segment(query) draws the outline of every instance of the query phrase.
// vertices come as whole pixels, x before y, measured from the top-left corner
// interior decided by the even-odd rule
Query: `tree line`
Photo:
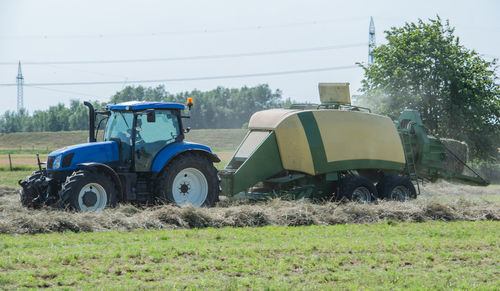
[[[495,160],[498,156],[500,145],[500,89],[495,71],[497,67],[496,59],[490,61],[486,60],[473,50],[465,48],[454,34],[454,28],[450,26],[449,21],[442,21],[437,15],[436,19],[420,20],[415,23],[407,23],[401,27],[394,27],[385,32],[387,43],[378,47],[372,51],[375,61],[369,65],[361,65],[365,72],[362,90],[364,94],[358,97],[358,101],[365,106],[371,108],[376,112],[396,119],[403,108],[419,110],[424,123],[432,134],[464,141],[469,145],[471,156],[485,160]]]
[[[155,87],[129,86],[118,92],[111,97],[109,102],[93,102],[95,109],[104,109],[106,105],[135,100],[142,101],[152,101],[186,103],[188,97],[193,98],[195,104],[192,109],[191,118],[186,120],[187,125],[197,129],[216,128],[242,128],[254,112],[266,109],[286,106],[291,103],[290,100],[283,100],[281,91],[277,89],[273,92],[268,85],[260,85],[253,87],[231,88],[219,87],[213,90],[207,91],[196,90],[174,94],[167,92],[164,85]],[[6,111],[0,118],[0,129],[1,133],[24,132],[59,131],[88,130],[88,108],[81,102],[73,99],[68,106],[61,103],[46,110],[38,110],[30,114],[25,110],[15,111]]]

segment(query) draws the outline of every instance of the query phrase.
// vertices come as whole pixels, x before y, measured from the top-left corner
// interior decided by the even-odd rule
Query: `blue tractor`
[[[176,103],[142,102],[134,101],[107,106],[105,111],[95,111],[90,102],[83,102],[89,109],[89,142],[65,147],[49,153],[45,169],[39,161],[39,170],[34,172],[24,180],[18,181],[22,188],[20,192],[21,202],[24,206],[36,208],[46,204],[77,211],[100,211],[107,207],[113,207],[119,202],[133,202],[149,204],[160,201],[181,206],[187,203],[197,207],[215,205],[219,198],[219,180],[213,163],[221,161],[207,146],[184,141],[184,134],[189,132],[189,128],[183,128],[182,119],[185,105]],[[96,128],[95,124],[97,119],[101,120],[97,127],[97,132],[102,121],[106,120],[103,142],[96,142]],[[191,97],[188,101],[189,110],[192,105]]]

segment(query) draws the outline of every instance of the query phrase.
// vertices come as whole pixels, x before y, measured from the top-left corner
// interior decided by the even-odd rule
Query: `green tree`
[[[21,110],[17,112],[13,111],[6,111],[0,119],[0,124],[1,132],[9,133],[10,132],[29,131],[33,131],[33,124],[31,118],[28,113],[25,109],[21,109]]]
[[[89,117],[88,108],[81,102],[77,100],[71,100],[70,102],[69,111],[70,113],[68,121],[69,123],[69,130],[87,130],[88,128],[88,123]]]
[[[260,110],[283,106],[292,103],[289,99],[285,101],[281,101],[281,91],[277,90],[273,92],[268,85],[259,85],[254,87],[232,88],[219,87],[213,90],[204,92],[197,90],[175,94],[168,93],[163,85],[155,87],[129,86],[111,96],[110,103],[117,103],[129,101],[156,101],[186,103],[188,97],[192,97],[196,101],[191,114],[191,118],[184,121],[186,125],[196,128],[241,128],[243,124],[247,122],[253,113]],[[88,109],[79,100],[71,100],[68,108],[61,103],[46,110],[37,110],[31,116],[24,109],[18,112],[10,111],[5,112],[0,118],[0,131],[5,133],[9,132],[30,131],[51,131],[88,130]],[[92,104],[96,110],[104,109],[107,103],[100,103],[96,101]],[[104,117],[100,116],[95,125]]]
[[[187,126],[195,128],[240,128],[250,117],[254,112],[265,109],[280,107],[291,102],[288,100],[283,103],[280,90],[272,91],[267,84],[252,87],[232,88],[217,87],[216,89],[204,92],[197,90],[175,94],[168,93],[163,85],[161,85],[155,88],[138,86],[136,87],[128,86],[111,97],[110,103],[117,103],[135,100],[142,101],[159,101],[168,102],[185,103],[188,97],[193,98],[195,103],[191,113],[191,118],[185,121]]]
[[[500,90],[496,80],[496,60],[488,61],[484,59],[473,50],[468,49],[461,45],[448,21],[443,22],[438,16],[426,22],[420,20],[416,23],[407,23],[401,28],[393,27],[386,32],[387,43],[373,50],[375,60],[373,65],[361,65],[365,72],[365,77],[361,84],[364,95],[358,97],[363,105],[372,106],[375,111],[396,118],[404,108],[417,109],[421,114],[423,121],[433,134],[462,140],[468,142],[473,158],[490,159],[497,157],[500,138]]]

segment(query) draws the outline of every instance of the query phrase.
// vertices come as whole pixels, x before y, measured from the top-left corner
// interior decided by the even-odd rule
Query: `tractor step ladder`
[[[406,163],[406,169],[408,173],[410,180],[415,181],[416,185],[417,185],[418,195],[420,195],[420,187],[418,178],[418,173],[416,168],[415,155],[411,138],[410,133],[406,132],[400,132],[400,136],[402,141],[403,147]]]

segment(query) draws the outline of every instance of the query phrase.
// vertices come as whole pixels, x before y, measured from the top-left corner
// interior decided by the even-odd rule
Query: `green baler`
[[[344,83],[319,84],[322,105],[312,105],[292,106],[292,109],[274,109],[257,112],[250,118],[249,131],[224,170],[219,172],[223,194],[232,197],[259,198],[286,193],[294,198],[327,198],[332,196],[338,199],[343,198],[368,202],[376,198],[406,200],[417,196],[412,180],[418,187],[418,178],[434,180],[440,177],[459,180],[484,186],[488,182],[478,177],[469,177],[457,172],[447,172],[443,166],[443,161],[447,156],[447,150],[439,138],[428,135],[417,111],[407,110],[403,112],[397,122],[393,123],[388,117],[370,113],[370,110],[350,105],[348,84]]]

